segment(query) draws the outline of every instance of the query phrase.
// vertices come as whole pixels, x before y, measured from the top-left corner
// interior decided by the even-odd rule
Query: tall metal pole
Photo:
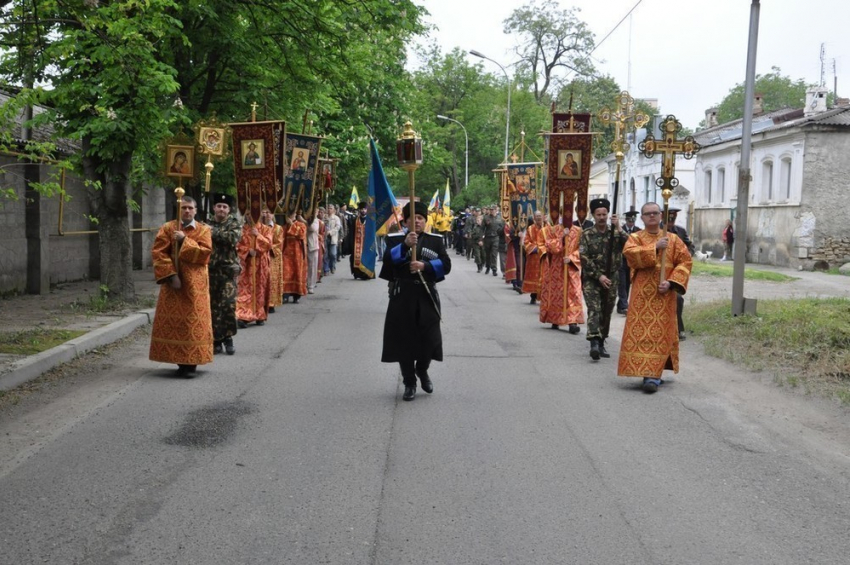
[[[506,133],[504,153],[504,162],[508,163],[509,139],[510,109],[511,105],[511,96],[512,84],[509,76],[505,68],[498,62],[490,58],[475,50],[470,50],[469,53],[474,56],[485,59],[494,63],[502,70],[506,77],[508,87],[506,121]]]
[[[751,178],[751,171],[750,166],[754,88],[757,45],[758,41],[758,27],[760,7],[759,0],[752,0],[750,19],[749,39],[746,72],[744,110],[742,129],[741,154],[738,183],[734,257],[734,263],[732,293],[732,315],[736,316],[744,313],[744,274],[746,259],[749,189]]]
[[[458,124],[463,130],[465,137],[465,181],[464,188],[468,187],[468,138],[467,131],[461,122],[455,119],[445,116],[441,115],[437,115],[437,118],[453,122]]]

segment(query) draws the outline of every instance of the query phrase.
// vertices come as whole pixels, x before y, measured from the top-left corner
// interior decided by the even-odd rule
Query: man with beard
[[[214,216],[210,224],[212,235],[212,253],[209,264],[210,298],[212,317],[214,353],[220,353],[224,350],[229,355],[233,355],[235,351],[233,337],[237,332],[236,304],[237,282],[241,269],[236,248],[241,236],[241,228],[236,217],[231,214],[232,196],[216,192],[212,197]]]
[[[403,214],[408,231],[388,235],[386,249],[384,253],[380,278],[390,281],[389,288],[389,302],[384,325],[382,362],[399,363],[404,385],[403,401],[412,401],[415,397],[418,376],[423,390],[429,394],[433,392],[433,385],[428,372],[431,360],[443,361],[442,347],[440,301],[435,286],[451,271],[451,264],[442,236],[425,232],[428,211],[425,203],[415,202],[414,218],[410,218],[410,206],[405,206]],[[416,260],[413,259],[412,249],[416,249]]]

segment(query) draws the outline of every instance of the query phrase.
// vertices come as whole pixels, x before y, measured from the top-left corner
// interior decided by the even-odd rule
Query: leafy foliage
[[[806,89],[814,85],[806,83],[803,79],[792,80],[789,76],[782,76],[780,68],[773,66],[770,73],[762,75],[756,75],[754,92],[763,96],[763,111],[769,112],[785,108],[800,108],[804,105]],[[732,88],[718,106],[717,119],[719,124],[743,118],[744,104],[745,83],[739,83]]]

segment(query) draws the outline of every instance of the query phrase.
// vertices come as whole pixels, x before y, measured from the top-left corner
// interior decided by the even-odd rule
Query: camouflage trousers
[[[499,242],[497,237],[484,237],[484,262],[485,268],[489,268],[493,273],[497,273],[497,264],[499,251],[498,246]]]
[[[587,309],[587,339],[599,338],[604,339],[608,337],[611,316],[618,298],[618,284],[615,276],[611,285],[607,290],[597,281],[585,279],[582,285],[583,293]],[[607,301],[603,300],[607,293]]]
[[[210,271],[209,275],[210,283],[210,296],[212,317],[213,337],[215,343],[220,343],[237,333],[236,307],[237,285],[231,270],[224,273]]]
[[[477,241],[472,241],[474,242],[470,245],[472,257],[474,261],[479,268],[484,264],[483,256],[483,247],[478,245]]]

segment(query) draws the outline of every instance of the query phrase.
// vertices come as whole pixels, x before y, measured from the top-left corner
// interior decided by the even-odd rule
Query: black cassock
[[[451,261],[446,251],[443,238],[439,235],[422,232],[417,247],[417,260],[426,263],[422,274],[426,284],[422,284],[418,274],[410,272],[410,251],[403,243],[406,233],[388,234],[379,277],[389,281],[389,302],[384,325],[382,362],[443,360],[440,320],[437,310],[441,306],[435,283],[442,281],[451,269]]]

